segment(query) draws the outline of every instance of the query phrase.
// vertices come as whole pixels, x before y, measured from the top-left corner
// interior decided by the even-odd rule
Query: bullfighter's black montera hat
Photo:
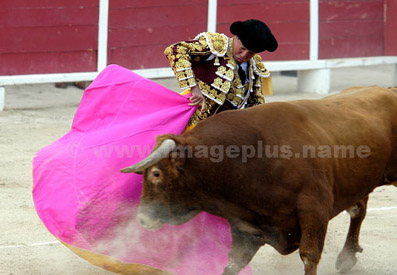
[[[276,39],[269,28],[264,22],[254,19],[250,19],[245,21],[237,21],[231,24],[230,29],[231,33],[238,36],[243,45],[248,49],[256,53],[267,51],[272,52],[276,50],[278,46],[277,40]]]

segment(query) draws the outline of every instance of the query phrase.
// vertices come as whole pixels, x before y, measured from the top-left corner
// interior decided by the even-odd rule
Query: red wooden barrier
[[[3,0],[0,16],[0,75],[70,72],[96,71],[98,23],[99,0]],[[132,69],[167,67],[168,63],[163,54],[164,48],[171,43],[192,38],[197,34],[206,30],[207,22],[207,1],[197,0],[182,1],[178,0],[111,0],[109,9],[108,63],[117,64]],[[397,40],[395,33],[397,26],[397,0],[320,0],[319,11],[320,24],[319,59],[331,58],[360,57],[386,55],[397,55]],[[309,58],[309,0],[291,0],[287,1],[275,0],[218,0],[217,30],[230,35],[229,26],[232,21],[254,18],[263,20],[270,26],[279,42],[279,49],[273,53],[262,53],[264,60],[303,60]]]
[[[386,6],[385,24],[384,45],[384,55],[397,55],[397,37],[396,32],[397,34],[397,0],[385,0]]]

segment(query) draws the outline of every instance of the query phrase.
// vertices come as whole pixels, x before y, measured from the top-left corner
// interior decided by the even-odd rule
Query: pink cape
[[[33,197],[37,213],[49,231],[62,242],[75,247],[110,256],[125,263],[133,263],[145,265],[181,275],[221,274],[227,263],[231,240],[229,224],[224,220],[203,212],[186,224],[179,226],[164,225],[161,229],[153,231],[146,230],[136,222],[136,209],[140,198],[142,177],[135,174],[124,174],[118,171],[139,161],[149,154],[154,144],[156,135],[168,133],[180,134],[184,129],[195,108],[188,106],[189,99],[117,65],[109,65],[86,90],[76,114],[70,131],[64,136],[38,152],[33,161]],[[252,274],[249,267],[239,274]]]

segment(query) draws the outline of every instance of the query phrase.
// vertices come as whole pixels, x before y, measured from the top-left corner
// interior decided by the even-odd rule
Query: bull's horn
[[[156,163],[160,160],[165,157],[170,153],[176,148],[176,142],[172,139],[167,139],[163,141],[161,145],[148,156],[144,159],[137,163],[131,166],[125,168],[121,170],[121,172],[126,173],[137,173],[141,172],[145,169]]]

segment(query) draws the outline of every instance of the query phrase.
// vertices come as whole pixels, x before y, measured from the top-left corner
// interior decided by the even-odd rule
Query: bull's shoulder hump
[[[333,100],[334,99],[340,99],[344,98],[345,99],[349,98],[356,99],[365,99],[372,100],[375,98],[380,98],[384,97],[393,98],[397,98],[397,88],[388,88],[376,86],[360,86],[356,87],[352,87],[344,90],[334,95],[329,96],[323,99]]]
[[[311,109],[316,108],[317,104],[318,106],[317,100],[312,100],[307,99],[303,100],[296,100],[292,101],[276,102],[268,103],[255,107],[247,109],[247,115],[250,117],[254,117],[259,116],[263,118],[276,124],[281,121],[288,121],[293,122],[305,120],[309,117]]]

